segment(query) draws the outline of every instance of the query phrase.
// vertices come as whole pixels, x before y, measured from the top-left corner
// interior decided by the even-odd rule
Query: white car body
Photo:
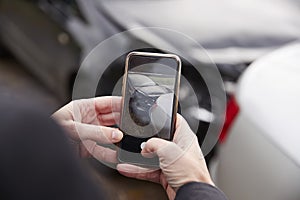
[[[280,49],[270,54],[263,57],[252,64],[245,72],[239,80],[235,96],[239,111],[228,131],[227,138],[220,148],[216,165],[211,170],[217,186],[224,191],[230,200],[300,200],[300,43],[296,43]]]

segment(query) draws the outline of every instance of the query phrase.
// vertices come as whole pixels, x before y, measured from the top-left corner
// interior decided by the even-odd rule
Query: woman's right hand
[[[185,120],[181,115],[177,114],[176,127],[174,138],[172,142],[157,138],[152,138],[147,141],[141,153],[145,157],[150,157],[156,154],[159,158],[160,166],[160,170],[152,170],[128,164],[118,164],[117,168],[120,173],[128,177],[146,180],[161,183],[165,189],[170,199],[174,199],[178,189],[185,184],[191,182],[202,182],[214,185],[207,168],[206,163],[198,142],[197,138]]]

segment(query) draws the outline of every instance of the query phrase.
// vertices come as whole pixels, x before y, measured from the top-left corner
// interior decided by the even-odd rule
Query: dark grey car
[[[141,126],[145,126],[149,124],[151,120],[150,111],[152,107],[156,105],[156,100],[162,95],[174,92],[167,87],[160,85],[156,83],[150,78],[144,75],[138,74],[128,74],[128,89],[130,94],[129,105],[129,112],[131,116],[135,123]]]

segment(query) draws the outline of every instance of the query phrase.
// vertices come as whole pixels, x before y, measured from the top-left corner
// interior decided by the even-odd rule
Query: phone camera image
[[[171,122],[171,106],[173,102],[174,90],[175,89],[171,88],[174,84],[174,77],[167,77],[161,74],[150,74],[130,72],[128,74],[129,98],[129,102],[128,104],[130,117],[134,121],[136,125],[143,127],[150,125],[152,126],[148,133],[143,133],[145,137],[150,136],[156,133],[162,135],[159,130],[163,128],[157,124],[162,121],[166,123],[166,127],[169,127]],[[164,80],[165,82],[169,82],[168,85],[164,85],[161,80]],[[159,122],[158,122],[154,119],[159,119]],[[155,133],[150,132],[155,131]]]
[[[174,90],[177,70],[170,67],[156,62],[157,63],[152,63],[144,64],[128,69],[127,78],[127,85],[124,98],[124,114],[122,120],[122,128],[125,133],[135,137],[146,138],[155,136],[167,139],[170,139],[170,132],[172,121],[172,115],[174,96],[175,95]]]
[[[121,144],[121,148],[126,151],[138,153],[140,152],[140,144],[152,137],[159,137],[170,141],[173,137],[174,126],[177,109],[177,99],[179,83],[180,66],[180,62],[169,54],[139,53],[128,56],[125,72],[123,87],[123,100],[121,120],[120,129],[126,134]],[[140,157],[139,161],[134,162],[142,162]]]

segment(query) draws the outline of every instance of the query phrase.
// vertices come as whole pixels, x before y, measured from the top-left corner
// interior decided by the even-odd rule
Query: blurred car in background
[[[221,142],[217,158],[211,163],[211,171],[216,183],[225,193],[232,200],[251,200],[255,199],[272,200],[293,200],[300,199],[300,192],[299,188],[300,184],[300,117],[300,78],[300,43],[296,43],[280,49],[255,61],[245,72],[240,79],[238,83],[238,88],[234,96],[228,104],[227,119],[221,138]]]
[[[70,79],[77,71],[80,58],[80,51],[79,47],[69,34],[64,27],[65,18],[61,18],[56,21],[52,19],[51,15],[45,14],[39,6],[38,1],[27,1],[23,0],[19,1],[12,1],[0,0],[0,20],[1,24],[0,31],[0,41],[2,47],[7,49],[22,63],[28,68],[30,72],[36,76],[39,81],[45,85],[47,89],[51,91],[56,96],[61,100],[65,100],[70,93]],[[54,7],[51,7],[54,14]],[[65,17],[69,14],[66,12]],[[59,16],[59,12],[55,15]]]
[[[299,2],[294,0],[266,0],[247,0],[243,1],[231,0],[220,1],[178,0],[145,1],[125,0],[20,0],[16,1],[6,0],[0,0],[0,40],[3,46],[7,49],[22,63],[50,90],[63,102],[70,100],[74,80],[81,62],[98,43],[117,33],[135,28],[148,27],[158,27],[177,31],[186,35],[202,45],[206,49],[208,56],[203,56],[203,50],[191,43],[182,50],[204,65],[209,65],[212,61],[216,63],[225,83],[225,88],[230,90],[240,75],[251,62],[267,52],[282,45],[300,39],[300,21]],[[190,83],[182,83],[180,93],[182,97],[179,101],[182,109],[182,113],[192,127],[196,127],[195,131],[201,145],[205,137],[211,120],[205,117],[205,113],[211,114],[211,98],[206,84],[201,76],[196,74],[190,63],[183,59],[182,74]],[[111,95],[115,84],[123,74],[125,55],[119,58],[106,69],[100,80],[96,95]],[[153,48],[147,51],[158,52],[157,43],[168,43],[179,49],[184,48],[177,39],[169,35],[156,35],[148,30],[142,35],[132,35],[124,39],[125,43],[116,45],[130,46],[138,41],[147,44]],[[197,102],[187,103],[193,90],[197,96]],[[87,81],[93,74],[86,72]],[[93,64],[101,63],[101,60],[96,60]],[[154,34],[155,37],[148,37]]]

